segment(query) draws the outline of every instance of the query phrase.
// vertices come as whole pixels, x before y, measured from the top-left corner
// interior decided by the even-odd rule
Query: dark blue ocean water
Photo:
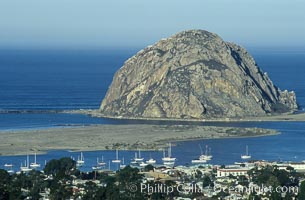
[[[100,103],[104,96],[116,70],[120,68],[126,59],[134,54],[136,50],[62,50],[58,51],[52,50],[0,50],[0,129],[3,130],[54,127],[66,125],[136,123],[151,123],[158,124],[167,122],[153,122],[122,120],[115,120],[96,118],[80,115],[61,114],[49,112],[55,110],[61,110],[85,108],[98,108]],[[267,137],[234,139],[226,139],[180,142],[172,149],[180,164],[188,163],[199,154],[198,144],[207,144],[211,147],[214,156],[213,163],[226,164],[239,160],[240,155],[248,144],[253,158],[264,159],[305,160],[305,124],[301,122],[265,122],[261,123],[234,123],[229,125],[238,126],[256,126],[266,128],[272,128],[282,131],[281,135]],[[249,49],[263,71],[267,72],[275,84],[282,89],[295,90],[300,108],[305,108],[305,85],[304,81],[305,69],[305,49],[286,49],[282,50],[272,49]],[[113,157],[114,152],[108,151],[106,152],[86,152],[85,156],[93,164],[97,155],[104,155],[106,160]],[[48,154],[41,156],[40,160],[48,160],[52,158],[78,154],[65,151],[52,151]],[[26,158],[23,156],[15,158],[0,156],[0,166],[12,159],[17,166]],[[150,153],[157,158],[161,158],[162,152],[144,152],[145,157]],[[133,156],[133,152],[121,152],[127,161]],[[219,123],[223,126],[228,124]]]

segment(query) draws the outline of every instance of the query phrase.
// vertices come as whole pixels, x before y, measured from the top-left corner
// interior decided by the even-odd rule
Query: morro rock
[[[297,109],[296,97],[294,92],[282,91],[274,85],[267,75],[257,65],[255,61],[244,48],[232,43],[224,42],[218,35],[202,30],[190,30],[178,33],[166,39],[162,39],[155,44],[146,48],[127,60],[121,68],[116,72],[111,85],[101,105],[100,110],[104,116],[114,117],[149,118],[196,119],[235,118],[266,115],[293,111]]]

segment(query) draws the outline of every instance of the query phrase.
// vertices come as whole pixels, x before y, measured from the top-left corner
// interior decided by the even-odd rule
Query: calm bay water
[[[49,111],[85,108],[98,108],[100,103],[106,92],[116,70],[120,68],[124,61],[136,52],[135,50],[110,50],[70,51],[0,50],[0,130],[25,129],[52,127],[57,127],[65,125],[112,124],[144,123],[163,124],[169,122],[155,122],[122,120],[114,120],[88,117],[83,115],[75,115],[54,113]],[[240,160],[240,154],[245,152],[245,146],[249,144],[249,150],[254,159],[280,160],[278,159],[297,161],[305,160],[305,122],[264,122],[262,123],[217,123],[216,125],[226,126],[230,125],[234,126],[272,128],[282,131],[282,135],[263,137],[235,139],[225,139],[179,142],[173,148],[173,153],[178,159],[178,164],[186,164],[199,155],[199,143],[203,146],[207,144],[211,147],[214,158],[211,163],[220,164],[227,164]],[[251,52],[260,67],[267,72],[275,84],[281,88],[295,91],[301,108],[305,108],[305,86],[303,78],[305,74],[305,50],[300,49],[279,51],[270,49],[252,49]],[[87,167],[91,167],[95,162],[97,156],[104,155],[105,160],[112,159],[115,155],[113,151],[101,151],[97,152],[85,152]],[[47,154],[37,157],[42,161],[65,156],[76,156],[80,153],[73,153],[66,151],[51,151]],[[13,162],[18,167],[24,160],[26,156],[0,156],[0,168],[5,163]],[[147,159],[151,155],[160,160],[163,152],[142,152]],[[134,152],[126,151],[120,153],[127,162],[133,157]],[[198,123],[202,125],[215,125],[215,123]]]

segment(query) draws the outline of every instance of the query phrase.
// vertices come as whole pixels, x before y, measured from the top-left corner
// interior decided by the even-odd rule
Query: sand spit
[[[22,155],[33,152],[44,153],[49,150],[64,149],[76,151],[110,150],[113,149],[125,149],[134,150],[139,148],[148,150],[152,149],[157,150],[162,148],[170,141],[179,141],[205,139],[219,138],[246,137],[252,137],[279,134],[275,130],[256,128],[246,128],[224,127],[206,126],[184,125],[92,125],[90,126],[59,128],[52,128],[40,130],[22,131],[6,131],[0,132],[1,139],[0,150],[0,155]]]

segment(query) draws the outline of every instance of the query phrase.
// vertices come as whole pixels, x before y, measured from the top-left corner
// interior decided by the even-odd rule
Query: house
[[[242,175],[246,176],[248,171],[251,169],[248,168],[226,168],[222,169],[217,169],[217,177],[227,177],[231,175],[236,176],[242,176]]]

